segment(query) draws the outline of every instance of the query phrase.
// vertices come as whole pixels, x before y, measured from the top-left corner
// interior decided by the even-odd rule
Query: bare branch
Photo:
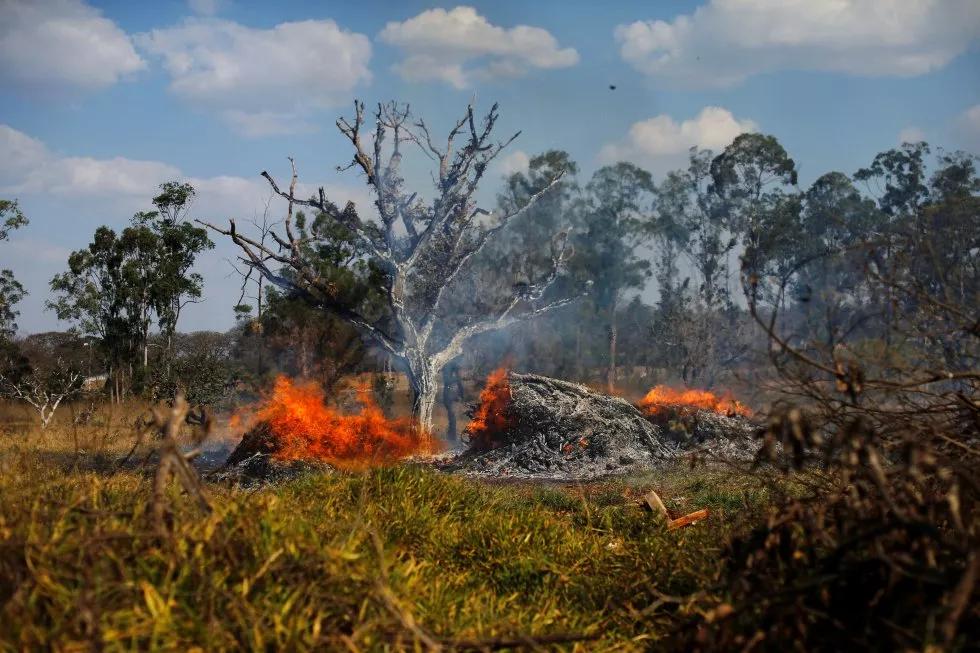
[[[517,209],[501,217],[496,225],[481,232],[476,241],[475,245],[467,252],[461,256],[451,265],[445,278],[445,282],[439,291],[434,306],[433,314],[439,306],[447,288],[451,285],[473,257],[480,253],[492,236],[507,226],[511,220],[520,216],[528,210],[542,197],[555,187],[564,175],[566,171],[561,171],[542,189],[530,197],[526,203]],[[470,217],[471,221],[478,214],[492,215],[493,214],[477,208]],[[413,260],[411,258],[408,263],[412,264]]]

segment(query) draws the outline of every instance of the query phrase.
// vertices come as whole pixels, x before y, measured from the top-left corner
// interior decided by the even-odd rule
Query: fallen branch
[[[702,509],[670,521],[668,525],[668,530],[675,530],[687,526],[692,525],[708,517],[709,513],[708,509]]]
[[[659,496],[654,490],[650,490],[644,497],[644,502],[654,514],[662,515],[667,522],[668,530],[675,530],[687,526],[692,525],[708,517],[709,513],[708,509],[702,509],[673,519],[670,512]]]

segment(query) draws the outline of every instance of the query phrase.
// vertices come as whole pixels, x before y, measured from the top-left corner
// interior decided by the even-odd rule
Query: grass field
[[[126,410],[114,418],[79,428],[64,423],[46,432],[6,433],[0,446],[0,650],[229,649],[402,650],[440,645],[464,649],[571,636],[584,638],[561,647],[579,650],[639,650],[668,637],[688,616],[686,602],[671,599],[714,587],[723,566],[719,554],[727,537],[761,518],[767,501],[762,483],[723,472],[678,468],[647,476],[581,485],[495,484],[447,476],[416,465],[303,477],[280,486],[246,490],[211,483],[207,488],[215,510],[206,515],[172,487],[173,536],[157,538],[147,515],[151,467],[114,471],[114,463],[130,442]],[[673,533],[638,501],[647,488],[655,488],[672,509],[710,508],[709,520]]]

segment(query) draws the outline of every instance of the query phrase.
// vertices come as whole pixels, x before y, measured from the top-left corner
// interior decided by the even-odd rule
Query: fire
[[[693,389],[680,390],[661,385],[658,385],[649,391],[638,403],[639,408],[649,415],[654,416],[660,415],[668,411],[683,412],[691,412],[695,410],[708,410],[730,416],[739,415],[747,417],[751,415],[751,411],[747,406],[736,400],[729,393],[721,397],[709,391]]]
[[[346,466],[358,466],[390,462],[420,451],[423,439],[414,422],[410,418],[388,419],[372,399],[369,389],[364,385],[358,390],[361,410],[358,414],[344,415],[327,405],[322,388],[314,382],[295,382],[281,375],[276,380],[272,394],[254,414],[254,421],[268,423],[274,436],[279,440],[281,447],[275,456],[285,459],[319,459]]]
[[[480,394],[479,403],[467,428],[473,447],[488,449],[495,446],[494,436],[508,428],[509,424],[507,409],[511,399],[511,392],[508,377],[508,371],[504,366],[493,371],[488,377],[484,387]]]

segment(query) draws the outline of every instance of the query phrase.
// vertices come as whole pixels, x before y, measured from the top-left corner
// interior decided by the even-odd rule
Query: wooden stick
[[[643,497],[647,505],[654,513],[661,514],[669,522],[671,518],[667,508],[659,496],[654,490],[651,490]]]
[[[708,509],[702,509],[670,521],[668,525],[668,530],[675,530],[695,523],[708,517],[709,513]]]

